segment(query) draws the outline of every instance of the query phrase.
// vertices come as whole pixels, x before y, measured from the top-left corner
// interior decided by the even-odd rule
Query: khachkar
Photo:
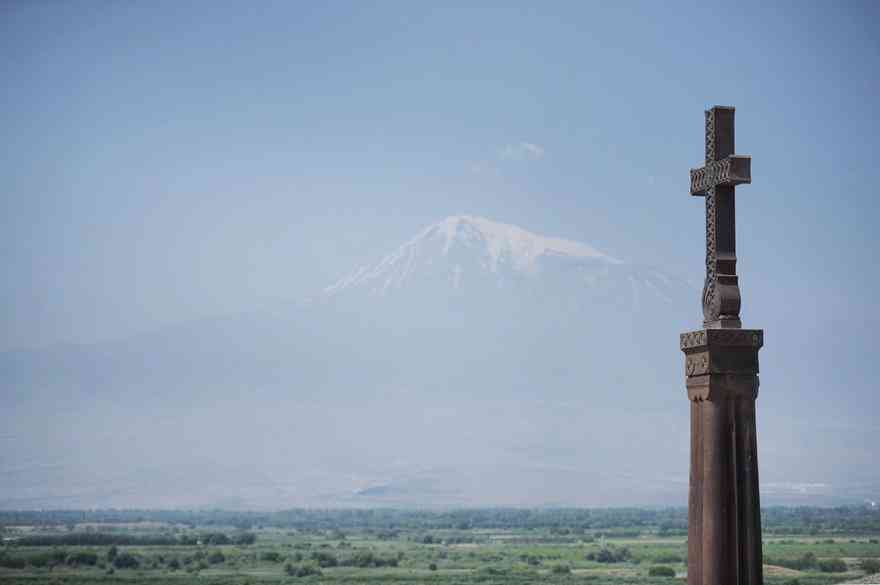
[[[763,330],[741,329],[739,288],[736,272],[735,234],[735,185],[751,183],[750,157],[734,155],[734,108],[717,106],[706,112],[705,166],[690,171],[691,195],[705,195],[706,217],[706,277],[703,293],[704,329],[682,334],[679,345],[685,354],[686,387],[691,404],[691,452],[689,498],[688,563],[688,585],[763,585],[755,406],[758,390],[758,352],[763,344]]]

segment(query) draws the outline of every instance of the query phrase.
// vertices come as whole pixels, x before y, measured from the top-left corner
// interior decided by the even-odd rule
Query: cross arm
[[[720,160],[711,162],[702,167],[690,170],[690,179],[691,183],[690,190],[690,195],[705,195],[711,188],[719,186],[733,186],[741,184],[749,184],[751,180],[751,156],[731,155]]]

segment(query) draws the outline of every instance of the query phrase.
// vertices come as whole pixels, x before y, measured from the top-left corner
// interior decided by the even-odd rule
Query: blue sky
[[[872,29],[878,10],[870,3],[507,3],[197,3],[11,2],[0,7],[0,126],[5,130],[0,159],[0,238],[7,278],[0,282],[0,348],[109,339],[169,323],[311,294],[342,274],[387,252],[427,223],[458,212],[482,215],[544,233],[583,240],[624,259],[665,266],[698,281],[702,278],[703,203],[687,195],[688,168],[702,162],[702,109],[717,103],[737,106],[737,151],[753,156],[753,185],[739,189],[737,220],[744,323],[769,329],[768,344],[804,341],[839,344],[844,364],[861,361],[877,320],[870,294],[879,284],[875,270],[877,199],[873,190],[878,140],[878,37]]]
[[[669,354],[677,353],[677,332],[700,327],[699,285],[704,273],[704,200],[688,196],[688,169],[703,162],[703,110],[715,103],[737,107],[737,153],[752,155],[753,184],[737,189],[737,229],[743,324],[765,329],[759,413],[764,482],[877,486],[874,447],[880,440],[874,350],[879,322],[875,308],[878,204],[874,184],[880,141],[878,4],[854,2],[594,3],[434,2],[69,2],[0,2],[0,253],[5,269],[0,284],[0,351],[115,339],[207,316],[245,313],[261,306],[310,296],[357,267],[375,261],[430,223],[455,214],[479,215],[548,235],[584,241],[619,259],[656,266],[694,282],[693,319],[669,336]],[[75,415],[86,430],[64,423],[50,440],[20,439],[26,448],[54,462],[70,449],[79,473],[94,475],[80,456],[96,416]],[[683,380],[657,375],[657,385],[640,392],[684,398]],[[287,429],[289,412],[268,399],[263,406]],[[132,417],[120,423],[155,430],[154,417]],[[251,392],[230,413],[261,407]],[[630,450],[639,456],[638,442],[652,435],[634,433]],[[23,421],[24,410],[11,410],[9,421]],[[637,412],[640,405],[621,401],[621,410]],[[181,414],[217,418],[197,408]],[[686,478],[684,455],[676,469]]]

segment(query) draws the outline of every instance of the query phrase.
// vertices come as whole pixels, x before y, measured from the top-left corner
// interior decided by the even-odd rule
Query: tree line
[[[237,532],[230,535],[220,532],[194,533],[176,535],[170,534],[130,534],[111,532],[69,532],[57,534],[33,534],[16,538],[13,542],[20,546],[179,546],[214,545],[250,545],[256,541],[256,535],[251,532]]]
[[[0,511],[0,527],[21,525],[38,526],[72,526],[80,523],[105,524],[159,522],[182,526],[191,529],[198,527],[232,527],[244,531],[265,527],[293,529],[303,532],[318,532],[334,530],[363,530],[387,534],[398,530],[467,529],[546,529],[561,534],[589,531],[614,536],[633,536],[646,532],[665,534],[687,534],[687,508],[615,508],[605,509],[559,508],[526,509],[512,508],[489,508],[436,511],[391,509],[297,509],[268,512],[213,510],[96,510]],[[851,534],[880,532],[880,510],[862,506],[847,506],[834,508],[774,507],[762,509],[763,532],[770,534],[813,534],[843,532]]]

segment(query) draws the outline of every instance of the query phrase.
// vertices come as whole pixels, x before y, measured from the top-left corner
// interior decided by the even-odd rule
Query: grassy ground
[[[118,546],[112,553],[110,547],[46,546],[24,546],[8,543],[0,554],[0,564],[15,565],[10,560],[21,559],[27,564],[20,568],[0,568],[0,585],[50,583],[78,584],[147,583],[153,585],[195,583],[217,584],[278,583],[414,584],[523,584],[527,583],[617,585],[633,583],[664,585],[680,584],[686,574],[686,543],[684,537],[660,537],[649,534],[641,537],[606,539],[588,534],[560,536],[544,530],[460,530],[404,531],[384,539],[371,532],[351,532],[343,536],[333,531],[304,533],[274,529],[257,530],[254,545],[196,545]],[[822,538],[798,535],[765,539],[764,556],[769,563],[763,568],[767,585],[825,585],[863,577],[862,560],[880,558],[880,543],[865,536]],[[71,559],[81,552],[94,553],[95,564],[71,565]],[[137,568],[114,568],[114,557],[129,556],[137,562]],[[844,561],[838,572],[823,571],[819,564],[832,558]],[[668,567],[675,576],[659,577],[648,575],[652,567]],[[816,563],[801,570],[792,568],[810,552]],[[320,571],[320,575],[305,575],[309,570]]]

